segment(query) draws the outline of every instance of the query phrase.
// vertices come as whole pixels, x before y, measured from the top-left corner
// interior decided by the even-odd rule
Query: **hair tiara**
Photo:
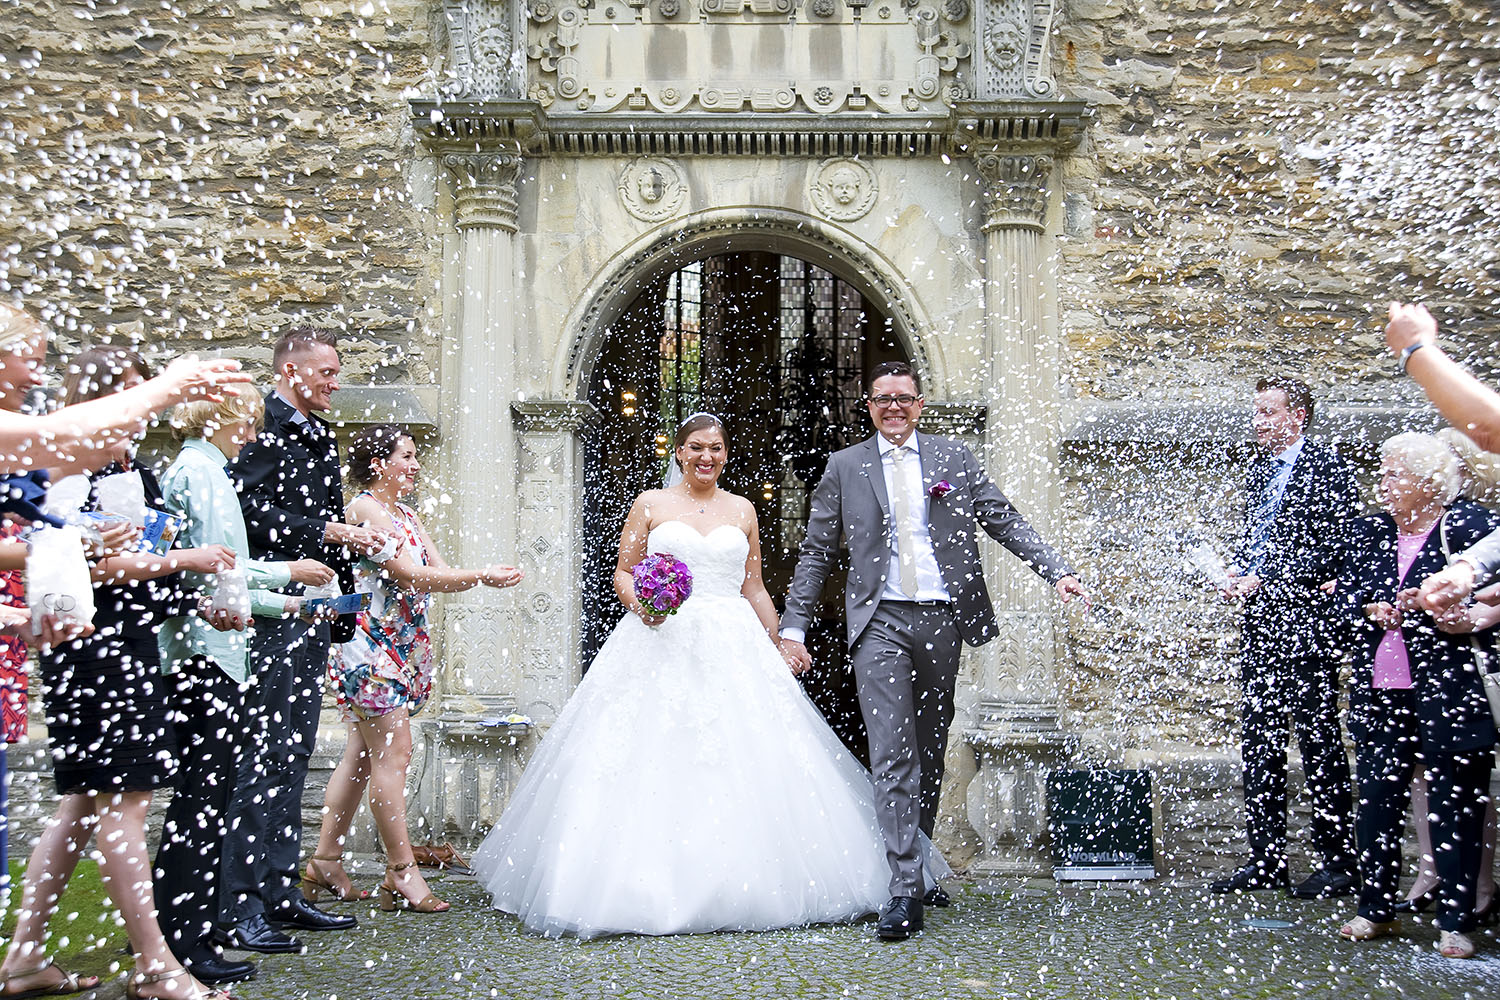
[[[725,426],[722,419],[715,414],[704,411],[698,411],[689,415],[680,422],[677,428],[679,430],[691,421],[699,417],[708,417],[721,427]]]

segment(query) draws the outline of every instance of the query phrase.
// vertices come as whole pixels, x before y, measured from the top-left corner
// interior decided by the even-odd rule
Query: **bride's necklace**
[[[706,500],[699,500],[695,498],[690,490],[686,491],[687,496],[691,504],[697,505],[697,513],[703,514],[706,513],[706,508],[716,500],[718,491],[716,486],[713,492]]]

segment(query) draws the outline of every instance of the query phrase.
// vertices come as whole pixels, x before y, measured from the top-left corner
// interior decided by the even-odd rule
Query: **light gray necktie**
[[[908,598],[915,598],[918,592],[913,551],[913,541],[909,535],[909,501],[904,463],[907,451],[905,447],[899,446],[892,450],[893,474],[892,504],[894,513],[901,592]]]

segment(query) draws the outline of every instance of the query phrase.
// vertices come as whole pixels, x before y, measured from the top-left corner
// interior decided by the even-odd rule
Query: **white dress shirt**
[[[923,488],[919,435],[915,430],[903,446],[908,451],[903,460],[904,481],[902,485],[908,499],[908,537],[911,541],[917,584],[916,596],[906,596],[900,590],[900,565],[892,498],[897,487],[893,456],[895,446],[883,436],[877,435],[877,439],[892,522],[889,540],[890,558],[885,586],[880,596],[881,601],[933,601],[952,602],[943,580],[930,539],[928,513],[928,498]],[[805,630],[789,627],[780,630],[781,637],[798,642],[805,641]]]
[[[883,436],[877,438],[892,520],[890,536],[890,561],[885,584],[880,600],[887,601],[951,602],[951,597],[942,578],[930,539],[928,513],[928,498],[923,488],[923,476],[920,455],[920,434],[915,430],[902,447],[907,450],[903,460],[904,482],[897,482],[894,455],[897,446]],[[904,595],[901,590],[900,566],[894,498],[896,489],[902,489],[906,493],[908,518],[906,529],[916,574],[917,592],[915,596]]]

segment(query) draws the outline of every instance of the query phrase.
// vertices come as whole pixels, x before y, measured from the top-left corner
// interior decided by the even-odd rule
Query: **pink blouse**
[[[1400,628],[1386,631],[1376,651],[1373,665],[1372,688],[1410,689],[1412,685],[1408,653]],[[1404,579],[1434,528],[1430,527],[1420,535],[1397,535],[1398,581]]]

